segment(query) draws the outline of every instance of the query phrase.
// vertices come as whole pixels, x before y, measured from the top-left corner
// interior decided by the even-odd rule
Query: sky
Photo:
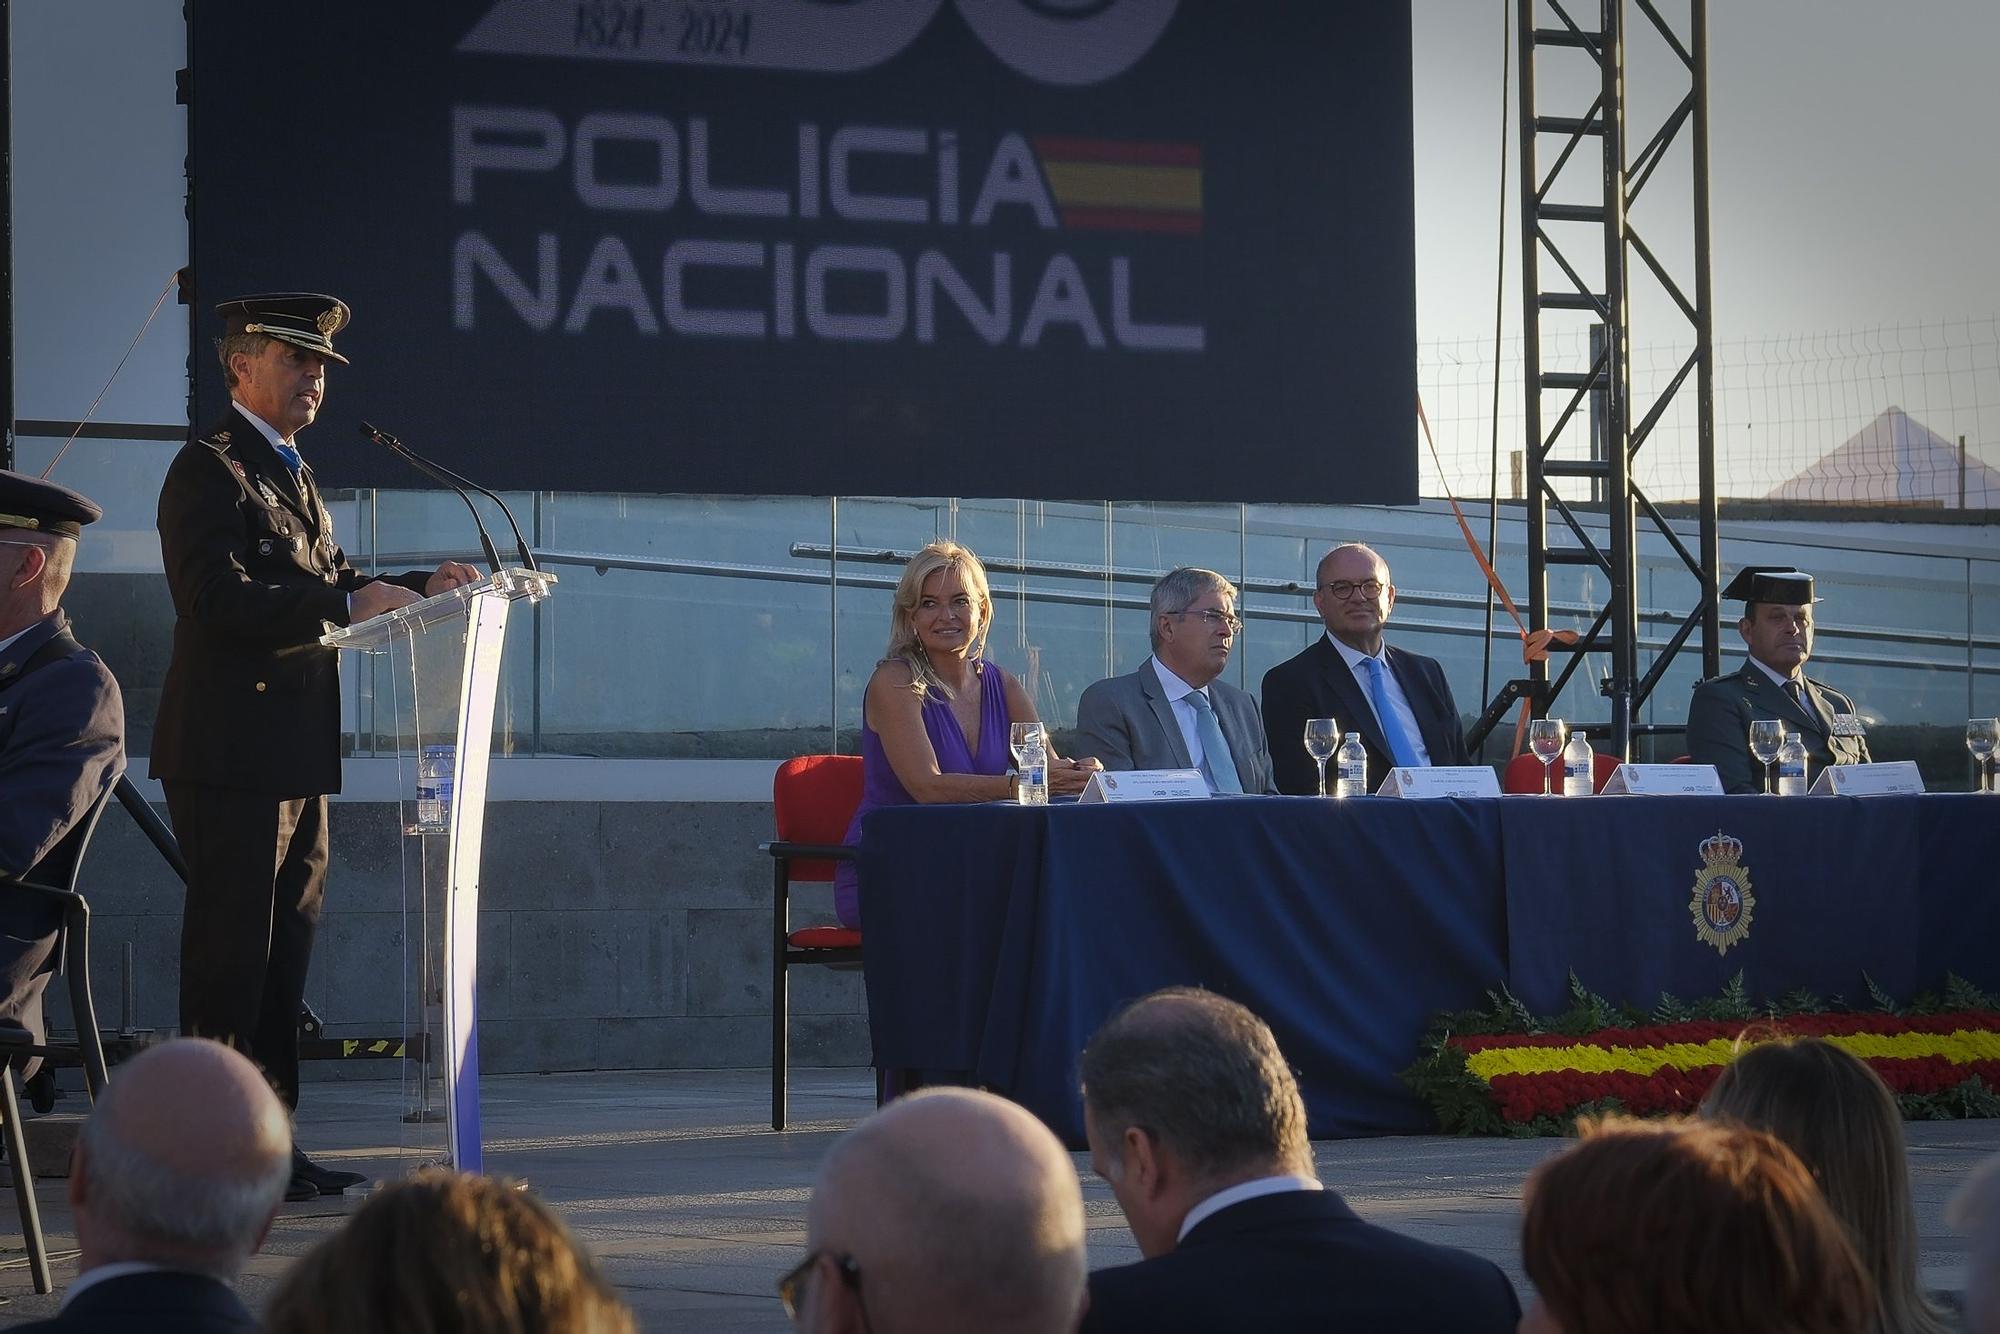
[[[1854,0],[1717,0],[1709,6],[1712,270],[1717,340],[1995,314],[2000,305],[2000,247],[1994,239],[2000,200],[2000,5],[1991,0],[1913,0],[1900,6]],[[1501,50],[1514,13],[1513,0],[1413,0],[1420,338],[1491,337],[1498,166],[1503,131],[1511,160],[1515,137],[1501,113]],[[1686,86],[1662,46],[1628,5],[1627,94],[1636,111]],[[1661,214],[1687,207],[1686,177],[1670,181],[1665,167],[1648,189]],[[1510,238],[1507,330],[1518,329],[1518,247]],[[1562,65],[1582,67],[1579,53],[1547,49],[1540,57],[1545,88]],[[1660,0],[1669,21],[1684,24],[1685,0]],[[1518,178],[1509,161],[1510,219]]]

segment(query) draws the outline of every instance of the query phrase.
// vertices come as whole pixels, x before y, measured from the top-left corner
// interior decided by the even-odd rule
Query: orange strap
[[[1479,543],[1460,505],[1452,491],[1438,452],[1420,395],[1417,401],[1417,413],[1423,434],[1437,468],[1441,484],[1468,548],[1488,583],[1514,622],[1521,639],[1524,665],[1546,661],[1554,644],[1574,645],[1580,637],[1574,630],[1529,630],[1490,560]],[[1523,698],[1516,724],[1512,755],[1520,755],[1532,701]]]

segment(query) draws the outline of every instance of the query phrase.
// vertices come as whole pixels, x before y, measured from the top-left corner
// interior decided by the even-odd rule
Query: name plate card
[[[1662,764],[1620,763],[1601,791],[1601,795],[1723,795],[1723,789],[1716,767],[1705,764]]]
[[[1079,804],[1182,799],[1203,799],[1211,795],[1204,778],[1197,769],[1126,771],[1101,771],[1093,774],[1079,798]]]
[[[1375,795],[1410,799],[1496,797],[1502,794],[1494,769],[1486,766],[1467,766],[1401,767],[1392,768]]]
[[[1830,766],[1823,768],[1810,790],[1810,795],[1851,795],[1922,794],[1926,790],[1915,761],[1902,761]]]

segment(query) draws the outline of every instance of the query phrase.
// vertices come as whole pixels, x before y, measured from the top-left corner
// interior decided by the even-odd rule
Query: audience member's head
[[[1967,1236],[1968,1246],[1963,1328],[1966,1334],[2000,1334],[2000,1154],[1986,1159],[1953,1196],[1946,1211],[1949,1224]]]
[[[1841,1220],[1876,1288],[1878,1334],[1943,1334],[1947,1319],[1925,1299],[1917,1275],[1918,1246],[1900,1114],[1892,1094],[1865,1062],[1829,1042],[1809,1039],[1763,1043],[1746,1049],[1720,1075],[1702,1105],[1700,1115],[1764,1130],[1784,1142],[1804,1163],[1836,1217]]]
[[[120,1067],[86,1121],[78,1139],[69,1185],[83,1271],[115,1263],[146,1263],[199,1272],[230,1282],[260,1245],[290,1178],[291,1137],[287,1114],[256,1067],[230,1048],[206,1039],[173,1040],[146,1050]]]
[[[1872,1291],[1852,1246],[1803,1165],[1780,1141],[1763,1132],[1725,1123],[1612,1121],[1584,1128],[1582,1142],[1538,1165],[1526,1183],[1522,1243],[1523,1263],[1540,1296],[1521,1323],[1522,1334],[1863,1334],[1871,1329]]]
[[[1083,1207],[1075,1168],[1054,1135],[1029,1113],[1004,1099],[969,1090],[937,1089],[904,1097],[871,1116],[833,1145],[819,1171],[808,1213],[808,1256],[780,1286],[801,1327],[816,1334],[985,1334],[989,1331],[1054,1334],[1074,1329],[1082,1313],[1086,1272]]]
[[[1264,1021],[1238,1003],[1199,989],[1171,988],[1138,999],[1108,1021],[1091,1040],[1080,1058],[1086,1121],[1093,1168],[1110,1184],[1145,1257],[1171,1252],[1187,1213],[1208,1196],[1237,1183],[1275,1176],[1314,1177],[1304,1105],[1292,1073]]]
[[[365,1330],[410,1334],[632,1334],[634,1322],[596,1266],[550,1209],[509,1182],[447,1171],[429,1171],[378,1189],[345,1225],[295,1264],[271,1299],[264,1325],[267,1334],[345,1334]]]

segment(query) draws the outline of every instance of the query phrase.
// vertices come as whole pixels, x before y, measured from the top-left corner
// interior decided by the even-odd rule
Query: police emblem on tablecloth
[[[1747,936],[1753,918],[1755,899],[1747,870],[1740,865],[1743,842],[1719,831],[1697,847],[1703,863],[1697,874],[1689,907],[1698,939],[1715,947],[1720,955]]]

